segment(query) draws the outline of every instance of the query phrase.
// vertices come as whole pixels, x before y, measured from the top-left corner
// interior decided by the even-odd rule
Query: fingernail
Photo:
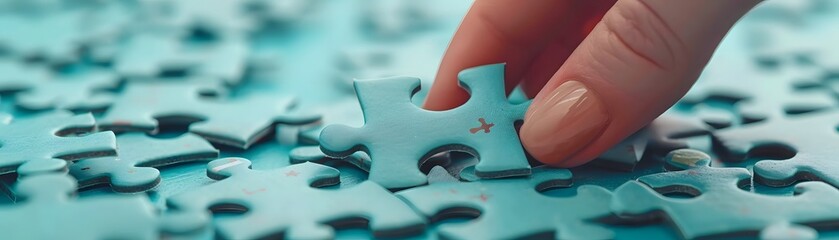
[[[547,164],[559,164],[567,158],[580,150],[602,134],[603,130],[610,121],[610,117],[603,103],[599,97],[582,83],[577,81],[567,81],[552,91],[550,95],[535,103],[527,112],[524,123],[521,129],[522,143],[531,155],[540,161]]]

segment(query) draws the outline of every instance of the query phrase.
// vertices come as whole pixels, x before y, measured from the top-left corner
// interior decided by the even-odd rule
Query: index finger
[[[517,1],[513,0],[487,0],[475,2],[468,12],[451,42],[442,61],[435,80],[424,105],[428,110],[447,110],[463,104],[469,97],[467,92],[458,86],[457,73],[463,69],[493,63],[506,63],[505,78],[508,93],[522,81],[523,76],[532,71],[534,63],[543,55],[554,55],[550,51],[567,52],[566,58],[578,43],[569,43],[557,49],[545,49],[554,44],[559,34],[572,34],[563,31],[581,24],[576,21],[580,13],[587,8],[579,8],[580,3],[570,0]],[[562,60],[549,67],[549,74],[543,78],[549,78],[562,62]],[[580,35],[579,42],[583,39],[586,33],[572,33]]]

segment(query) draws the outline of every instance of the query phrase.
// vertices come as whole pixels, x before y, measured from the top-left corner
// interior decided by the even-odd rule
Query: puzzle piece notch
[[[76,115],[68,112],[57,111],[39,115],[28,119],[14,119],[8,124],[0,124],[0,152],[4,157],[0,159],[0,174],[16,172],[22,176],[46,172],[66,171],[67,161],[71,161],[85,158],[115,155],[117,146],[113,132],[99,132],[79,137],[70,137],[66,135],[82,132],[92,132],[95,128],[95,121],[91,113]]]
[[[217,228],[222,237],[233,239],[250,239],[281,234],[288,238],[297,239],[323,239],[334,238],[334,233],[328,224],[367,221],[375,237],[393,237],[410,235],[422,231],[425,225],[423,220],[388,191],[375,183],[367,181],[346,189],[329,190],[317,189],[319,187],[338,184],[339,171],[333,168],[308,162],[266,171],[250,170],[250,160],[239,158],[223,158],[211,162],[207,167],[208,176],[221,181],[169,198],[169,205],[185,211],[205,211],[210,208],[223,206],[229,209],[248,209],[247,213],[238,218],[217,222]]]
[[[162,234],[189,234],[203,229],[210,217],[202,213],[192,214],[187,218],[175,214],[159,216],[155,214],[155,209],[143,195],[117,195],[101,196],[77,200],[70,197],[77,187],[73,179],[64,174],[43,174],[22,179],[15,188],[23,201],[18,204],[0,207],[0,212],[5,217],[0,220],[0,229],[8,238],[15,239],[119,239],[123,238],[142,239],[159,239]]]
[[[756,175],[755,180],[771,186],[787,186],[799,181],[818,180],[826,182],[834,186],[839,186],[839,170],[835,163],[835,151],[839,145],[835,144],[839,139],[837,128],[839,124],[839,111],[828,111],[819,113],[776,119],[748,126],[715,132],[715,142],[726,154],[726,161],[741,161],[749,157],[755,156],[781,160],[763,160],[756,163],[753,169]]]
[[[116,157],[94,158],[81,160],[73,163],[70,167],[70,173],[79,181],[80,189],[101,184],[109,184],[112,189],[117,192],[142,192],[156,187],[160,182],[160,173],[157,168],[181,163],[214,159],[218,157],[219,151],[199,136],[188,133],[172,139],[159,139],[148,136],[142,133],[128,133],[117,136],[116,140],[118,148]]]
[[[420,79],[408,77],[397,77],[369,80],[356,80],[355,87],[364,115],[365,124],[359,128],[340,125],[330,125],[323,129],[320,136],[321,149],[329,156],[342,157],[357,151],[366,151],[371,159],[370,180],[392,189],[423,185],[427,180],[419,168],[427,158],[437,153],[451,150],[469,152],[481,160],[476,166],[477,174],[483,178],[495,178],[526,175],[530,174],[530,168],[518,137],[514,124],[522,119],[530,102],[514,105],[508,102],[503,86],[504,64],[495,64],[466,69],[459,74],[460,84],[471,93],[471,98],[460,107],[445,111],[430,111],[419,108],[411,102],[411,96],[419,90]],[[485,126],[479,121],[482,117],[487,124],[494,124],[489,133],[483,131],[471,133],[470,129]]]
[[[569,187],[571,183],[571,174],[569,170],[540,167],[533,168],[533,173],[527,177],[496,179],[481,179],[474,175],[474,168],[470,167],[460,173],[461,178],[472,182],[441,181],[433,184],[400,191],[397,195],[411,204],[414,208],[433,221],[448,219],[454,217],[477,217],[473,220],[462,223],[444,224],[438,228],[438,233],[441,238],[452,239],[511,239],[533,237],[547,237],[543,234],[555,234],[555,239],[609,239],[614,237],[611,231],[590,221],[609,215],[608,205],[612,194],[607,190],[597,186],[589,185],[578,187],[576,196],[566,197],[550,197],[542,195],[541,191],[554,188]],[[527,221],[509,221],[509,219],[527,219]]]
[[[748,170],[741,168],[713,168],[709,166],[711,159],[706,153],[689,149],[679,149],[670,153],[666,158],[669,168],[677,171],[648,175],[621,185],[614,193],[611,208],[617,214],[629,217],[646,217],[652,214],[665,214],[685,239],[693,239],[703,237],[731,237],[754,234],[770,225],[781,222],[806,224],[816,227],[829,227],[839,225],[839,204],[832,200],[839,196],[839,191],[822,182],[810,182],[797,184],[795,196],[775,196],[763,195],[745,191],[739,187],[749,182],[751,176]],[[689,199],[670,198],[663,195],[669,193],[680,193],[695,196]],[[725,215],[726,221],[711,220]],[[782,209],[776,206],[789,206]]]
[[[236,99],[227,99],[222,97],[208,98],[200,96],[206,92],[216,93],[223,92],[224,88],[213,84],[145,82],[130,83],[111,108],[105,114],[100,121],[100,128],[117,131],[135,131],[156,132],[160,124],[164,124],[168,121],[193,123],[189,126],[190,132],[197,134],[212,142],[245,149],[273,131],[277,124],[305,124],[317,121],[318,116],[293,112],[294,98],[263,95],[253,95]]]

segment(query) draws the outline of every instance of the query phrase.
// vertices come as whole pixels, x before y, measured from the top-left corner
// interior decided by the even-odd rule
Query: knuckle
[[[631,56],[631,60],[639,60],[650,64],[662,70],[669,70],[680,65],[679,61],[684,59],[683,45],[681,40],[658,14],[641,0],[626,0],[615,6],[610,14],[604,17],[603,23],[607,33],[607,43],[619,53]]]

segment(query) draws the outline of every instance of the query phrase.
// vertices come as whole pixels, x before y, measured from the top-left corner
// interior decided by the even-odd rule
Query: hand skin
[[[690,1],[648,0],[477,0],[466,15],[448,48],[424,106],[428,110],[445,110],[459,106],[469,98],[468,93],[457,85],[457,72],[470,67],[503,62],[507,64],[505,78],[508,93],[519,84],[529,97],[535,97],[520,131],[521,143],[531,155],[545,164],[561,167],[573,167],[589,162],[621,140],[646,125],[675,103],[692,86],[721,40],[735,22],[759,2],[755,0],[696,0]]]

